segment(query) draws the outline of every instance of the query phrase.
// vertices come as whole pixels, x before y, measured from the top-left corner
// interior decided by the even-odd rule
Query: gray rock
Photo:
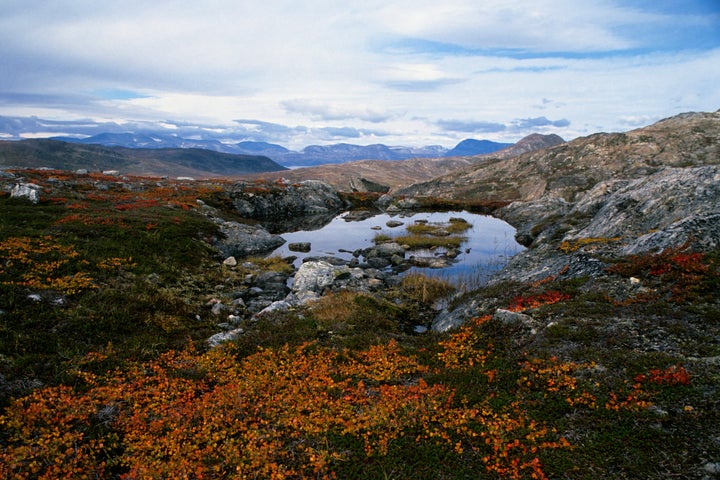
[[[399,221],[395,220],[390,220],[386,222],[386,226],[390,228],[395,228],[404,225],[404,222]]]
[[[267,253],[284,244],[285,240],[280,236],[271,234],[261,227],[257,226],[243,224],[236,222],[224,222],[220,224],[220,231],[225,237],[216,241],[215,245],[225,257],[235,256],[242,257]]]
[[[367,248],[362,251],[362,255],[367,259],[377,257],[390,258],[396,255],[403,257],[405,256],[405,250],[402,246],[395,242],[389,242],[380,244]]]
[[[457,328],[473,317],[477,317],[481,311],[485,309],[486,304],[489,300],[475,297],[470,299],[451,310],[447,309],[443,309],[434,319],[431,326],[431,330],[442,333]]]
[[[39,190],[40,192],[40,186],[30,183],[19,183],[14,186],[11,191],[10,197],[13,198],[26,199],[35,204],[39,203],[40,199]]]
[[[302,264],[296,273],[293,284],[292,291],[296,294],[303,292],[309,292],[320,293],[326,288],[331,286],[337,278],[350,273],[349,267],[345,266],[336,266],[324,261],[310,261]]]
[[[520,324],[524,326],[530,327],[534,327],[535,323],[534,319],[530,316],[522,313],[514,312],[509,310],[503,309],[497,309],[493,316],[493,320],[497,320],[505,324]]]
[[[279,311],[286,311],[291,308],[291,304],[285,300],[279,300],[274,302],[273,302],[259,312],[253,316],[256,317],[266,314]]]
[[[311,243],[309,242],[298,242],[294,243],[290,243],[287,248],[291,251],[296,252],[310,252],[311,248]]]
[[[257,185],[251,185],[244,183],[238,183],[229,193],[233,205],[243,217],[258,219],[272,219],[276,220],[298,216],[326,214],[330,212],[339,212],[343,206],[343,202],[332,187],[326,183],[314,180],[307,180],[297,184],[285,185],[281,187],[276,185],[260,186],[265,191],[258,191]]]
[[[225,332],[221,332],[213,335],[207,339],[207,344],[209,348],[216,348],[224,343],[232,341],[236,339],[245,332],[242,328],[238,328]]]
[[[450,259],[444,256],[431,257],[425,256],[411,256],[408,260],[411,265],[423,268],[427,268],[436,269],[448,267],[451,263]]]

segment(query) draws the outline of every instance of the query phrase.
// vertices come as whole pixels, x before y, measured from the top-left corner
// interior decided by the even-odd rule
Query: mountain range
[[[55,140],[75,143],[122,147],[138,149],[194,148],[234,154],[265,156],[286,167],[300,167],[342,163],[366,159],[392,161],[414,158],[438,158],[458,156],[470,156],[491,153],[509,147],[513,143],[503,143],[484,140],[466,139],[450,150],[438,145],[413,148],[378,144],[364,146],[345,143],[326,145],[310,145],[299,151],[290,150],[280,145],[265,142],[247,141],[229,143],[216,140],[190,139],[172,135],[156,133],[102,133],[85,138],[63,137],[51,137]]]

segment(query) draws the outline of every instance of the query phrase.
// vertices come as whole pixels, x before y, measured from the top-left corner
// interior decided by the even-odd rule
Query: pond
[[[419,271],[430,276],[439,276],[458,285],[475,286],[483,284],[491,274],[504,267],[509,258],[525,248],[514,240],[515,229],[506,222],[490,216],[470,213],[465,211],[450,212],[409,212],[405,214],[380,214],[361,220],[352,220],[347,212],[337,216],[321,228],[313,230],[302,230],[280,234],[287,242],[269,255],[285,257],[296,256],[295,267],[299,266],[305,257],[314,256],[334,256],[349,260],[353,258],[351,252],[373,246],[375,237],[380,234],[395,237],[406,233],[404,228],[417,222],[446,223],[452,218],[462,218],[472,226],[462,234],[468,238],[460,247],[460,252],[451,265],[443,268],[423,268],[413,267],[410,272]],[[312,249],[307,253],[290,251],[289,244],[309,241]],[[439,255],[438,251],[416,250],[406,255],[427,256]],[[404,224],[393,228],[386,225],[388,221],[402,222]]]

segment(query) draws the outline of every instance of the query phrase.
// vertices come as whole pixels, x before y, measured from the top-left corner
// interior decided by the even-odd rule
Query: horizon
[[[277,144],[296,151],[308,146],[333,144],[452,147],[467,137],[511,144],[532,133],[556,134],[568,141],[595,133],[628,131],[685,112],[718,110],[720,101],[720,3],[713,0],[692,0],[680,3],[661,0],[592,0],[579,5],[565,0],[482,2],[452,0],[439,5],[432,1],[374,0],[353,7],[315,0],[301,4],[276,0],[250,6],[219,0],[210,7],[186,1],[131,2],[120,5],[93,2],[28,0],[7,4],[0,22],[0,53],[8,73],[0,78],[0,116],[48,121],[55,127],[86,124],[97,133],[125,130],[136,134],[147,128]],[[15,131],[0,131],[6,135],[58,136],[74,132],[23,130],[22,121]]]

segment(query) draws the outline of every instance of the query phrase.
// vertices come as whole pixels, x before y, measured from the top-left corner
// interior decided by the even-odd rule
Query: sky
[[[187,125],[232,140],[266,141],[297,149],[313,144],[346,143],[452,147],[465,137],[512,143],[531,133],[555,133],[568,140],[598,132],[627,131],[682,112],[720,110],[720,0],[365,0],[361,2],[326,0],[102,0],[0,0],[0,117],[37,117],[62,124],[115,125],[131,131],[154,125],[172,131]],[[25,137],[47,135],[38,126],[18,133]]]

